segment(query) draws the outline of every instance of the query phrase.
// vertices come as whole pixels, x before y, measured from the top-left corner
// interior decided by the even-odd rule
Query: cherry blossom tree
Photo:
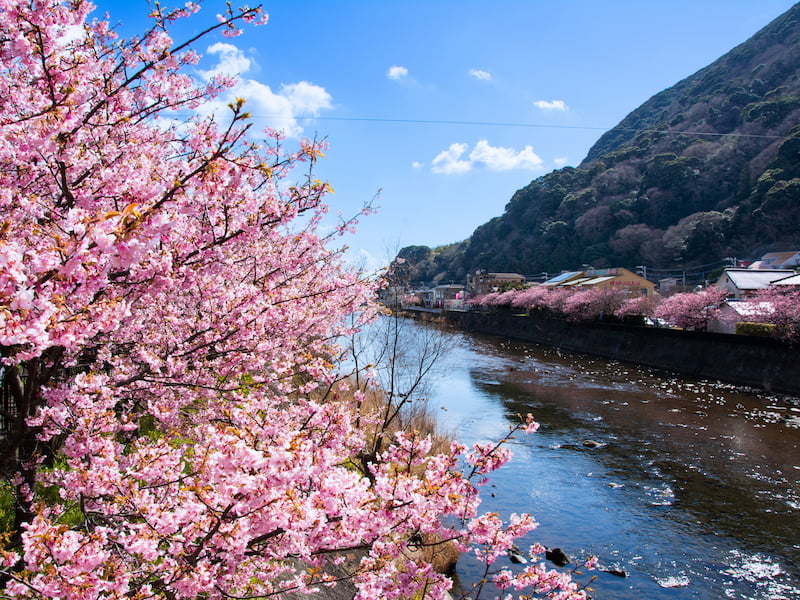
[[[624,300],[624,294],[617,290],[592,287],[592,288],[578,290],[565,300],[562,309],[568,320],[575,321],[588,321],[606,315],[612,315],[620,306]]]
[[[520,294],[521,290],[515,289],[510,289],[499,294],[494,301],[494,306],[512,306],[515,298]]]
[[[655,298],[647,296],[638,295],[630,298],[626,298],[614,312],[615,316],[621,318],[637,316],[644,317],[653,317],[656,305]]]
[[[482,307],[483,299],[485,295],[478,295],[476,296],[472,296],[467,298],[465,302],[468,308],[474,310]]]
[[[707,326],[708,322],[719,317],[720,313],[720,304],[725,300],[727,293],[724,289],[711,287],[697,292],[677,293],[662,300],[655,310],[655,317],[666,321],[675,327],[692,330],[701,330]]]
[[[291,151],[279,133],[253,134],[242,99],[231,103],[229,117],[184,117],[233,83],[221,75],[202,85],[187,74],[199,58],[191,47],[204,36],[237,34],[242,23],[263,21],[260,9],[230,10],[186,42],[172,41],[172,23],[197,11],[195,2],[172,12],[154,4],[152,28],[139,37],[121,41],[105,20],[87,20],[91,5],[81,0],[0,0],[0,341],[3,387],[7,394],[0,448],[1,494],[15,509],[0,539],[0,580],[5,598],[119,599],[266,598],[337,584],[325,567],[359,551],[363,558],[347,566],[358,599],[413,597],[442,598],[451,581],[408,551],[420,536],[433,534],[481,557],[497,586],[568,598],[586,597],[565,575],[533,567],[517,574],[495,572],[493,562],[535,525],[529,516],[512,516],[507,524],[479,512],[478,484],[510,456],[502,444],[478,444],[471,450],[454,443],[448,453],[430,453],[430,438],[403,431],[370,455],[358,422],[361,393],[346,390],[334,367],[343,351],[335,343],[351,332],[346,317],[368,318],[374,285],[346,266],[333,238],[318,235],[329,185],[314,178],[311,168],[325,149],[315,140],[303,140]],[[348,232],[356,221],[345,221],[336,233]],[[298,165],[309,169],[293,180]],[[518,427],[534,430],[530,419]]]
[[[747,318],[755,322],[767,323],[775,325],[778,337],[793,342],[800,340],[800,290],[791,288],[783,290],[781,286],[774,286],[757,292],[751,303],[755,308],[753,315]]]
[[[401,296],[401,304],[405,306],[421,306],[422,302],[421,298],[415,294],[408,294]]]
[[[550,288],[550,291],[545,298],[545,308],[556,314],[563,314],[565,302],[575,293],[575,289],[569,288],[556,287],[554,288]]]
[[[500,292],[490,292],[490,293],[477,296],[469,300],[468,303],[470,305],[482,308],[486,308],[496,306],[496,302],[500,295]]]
[[[519,293],[512,302],[512,306],[516,308],[524,308],[529,309],[546,307],[548,303],[547,298],[552,292],[551,288],[537,285],[527,288]]]

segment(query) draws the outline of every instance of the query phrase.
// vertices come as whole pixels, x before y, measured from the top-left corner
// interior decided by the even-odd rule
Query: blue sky
[[[248,29],[240,38],[208,38],[196,48],[205,56],[197,71],[219,69],[241,74],[236,96],[245,97],[258,126],[282,128],[291,136],[326,137],[330,146],[316,173],[330,182],[336,193],[328,198],[332,211],[350,215],[380,191],[377,213],[361,220],[358,233],[346,240],[352,260],[373,268],[388,261],[400,247],[415,244],[434,246],[467,239],[476,227],[501,213],[514,192],[536,178],[565,165],[577,166],[600,135],[653,95],[709,64],[791,7],[787,0],[604,0],[492,0],[279,0],[262,5],[270,18],[267,26]],[[123,35],[141,32],[148,25],[146,0],[95,0],[99,12],[107,11]],[[206,0],[201,11],[176,30],[176,40],[213,22],[226,3],[218,0]]]

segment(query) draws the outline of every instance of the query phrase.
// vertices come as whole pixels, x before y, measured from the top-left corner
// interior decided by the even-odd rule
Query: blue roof
[[[581,275],[583,271],[578,271],[574,272],[566,272],[549,279],[549,280],[545,281],[543,285],[547,285],[556,284],[564,281],[573,277]]]

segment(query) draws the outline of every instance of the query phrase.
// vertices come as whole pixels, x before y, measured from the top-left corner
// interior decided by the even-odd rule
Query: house
[[[587,281],[580,284],[581,287],[596,287],[602,289],[606,289],[623,290],[628,297],[638,296],[653,297],[656,285],[643,277],[623,268],[612,268],[599,270],[595,269],[585,272],[592,278]]]
[[[793,276],[795,272],[790,269],[744,269],[730,268],[725,270],[714,286],[728,290],[728,298],[742,299],[753,295],[759,290],[768,288],[773,282]]]
[[[422,290],[416,294],[420,297],[423,307],[429,308],[433,308],[433,304],[434,288],[429,288],[431,289]]]
[[[459,309],[462,307],[465,294],[465,286],[458,284],[444,284],[432,288],[431,304],[431,308]]]
[[[800,274],[796,274],[785,278],[776,280],[771,283],[772,286],[789,286],[800,287]]]
[[[658,291],[663,294],[667,294],[672,292],[678,288],[679,281],[677,278],[672,277],[658,280]]]
[[[473,275],[468,275],[467,280],[466,293],[472,297],[486,294],[497,291],[504,287],[525,285],[526,281],[526,276],[516,273],[491,273],[484,270],[479,270]]]
[[[765,254],[761,259],[752,263],[748,268],[760,270],[787,269],[794,269],[800,267],[800,251],[787,251],[785,252],[774,252]]]
[[[707,331],[717,333],[735,334],[736,323],[756,321],[758,316],[767,313],[771,310],[771,304],[767,302],[756,302],[743,300],[726,302],[721,305],[719,316],[709,322],[707,326]]]
[[[584,271],[578,271],[566,272],[552,278],[542,284],[543,286],[565,288],[592,288],[621,290],[629,297],[641,295],[652,298],[655,292],[655,284],[644,278],[624,268],[614,268],[610,269],[591,269]]]
[[[545,281],[540,285],[547,287],[558,287],[579,279],[584,278],[584,271],[566,271],[568,272],[563,272]]]
[[[378,292],[378,299],[385,305],[391,307],[395,307],[400,305],[403,296],[409,293],[407,287],[403,285],[398,285],[390,284]]]

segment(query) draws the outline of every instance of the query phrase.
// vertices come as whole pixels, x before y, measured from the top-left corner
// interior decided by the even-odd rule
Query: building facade
[[[759,290],[768,288],[773,282],[793,276],[795,272],[790,269],[744,269],[730,268],[725,270],[714,285],[719,288],[727,290],[729,298],[740,299],[752,296]]]
[[[505,287],[512,286],[518,286],[526,284],[526,277],[518,273],[491,273],[483,270],[479,270],[474,274],[467,276],[467,281],[466,292],[471,297],[479,296],[497,291]]]
[[[591,269],[584,271],[575,271],[562,273],[544,282],[542,286],[565,288],[593,288],[618,290],[625,293],[627,297],[642,296],[652,298],[655,292],[655,284],[644,278],[624,268],[613,268],[609,269]]]

